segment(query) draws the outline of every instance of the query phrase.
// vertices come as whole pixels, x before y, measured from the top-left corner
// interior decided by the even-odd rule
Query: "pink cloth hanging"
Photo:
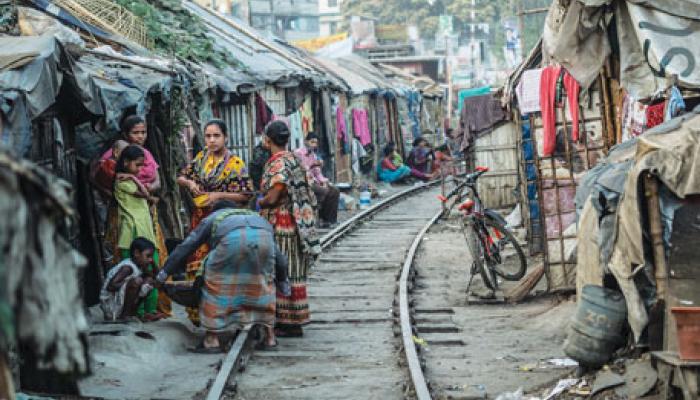
[[[337,136],[338,140],[345,144],[346,141],[347,128],[344,116],[344,111],[342,107],[337,107],[336,112],[336,120]]]
[[[353,115],[353,127],[355,136],[357,136],[363,146],[365,146],[371,142],[371,135],[369,130],[368,115],[366,110],[362,109],[355,108],[352,113]]]

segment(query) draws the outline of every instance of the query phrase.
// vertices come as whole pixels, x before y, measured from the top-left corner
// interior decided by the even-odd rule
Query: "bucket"
[[[371,192],[367,191],[363,191],[360,193],[359,202],[359,206],[361,209],[365,209],[369,207],[371,202]]]
[[[615,351],[624,344],[625,340],[623,333],[626,323],[627,311],[624,297],[620,292],[594,285],[586,285],[583,289],[577,311],[571,323],[568,336],[564,345],[564,352],[570,357],[585,366],[595,368],[602,366],[610,359]]]
[[[679,354],[681,360],[700,360],[700,307],[671,307],[671,311],[676,321],[678,346]]]

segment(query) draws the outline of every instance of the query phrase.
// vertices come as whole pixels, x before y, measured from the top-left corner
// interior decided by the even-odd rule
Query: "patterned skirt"
[[[282,252],[288,256],[289,268],[288,274],[291,287],[291,296],[285,296],[277,291],[276,325],[283,328],[304,325],[310,323],[310,316],[306,284],[309,264],[310,264],[308,256],[304,254],[300,237],[291,214],[286,208],[282,207],[274,211],[273,225],[275,232],[275,241]]]
[[[260,324],[272,327],[275,321],[274,254],[274,239],[270,232],[263,229],[248,227],[231,231],[222,238],[214,249],[209,254],[204,271],[204,284],[200,306],[200,320],[203,327],[210,331],[218,332],[240,328],[247,324]]]
[[[185,277],[187,281],[194,281],[197,276],[203,271],[202,266],[203,261],[210,251],[208,244],[203,244],[188,258]],[[190,231],[195,229],[204,218],[211,214],[211,208],[195,208],[192,213]],[[195,326],[200,326],[200,315],[198,307],[187,307],[186,310],[188,318]]]

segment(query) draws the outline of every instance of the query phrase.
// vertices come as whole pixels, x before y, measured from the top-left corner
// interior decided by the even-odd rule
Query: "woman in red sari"
[[[276,320],[277,335],[284,337],[298,337],[303,335],[302,327],[310,322],[310,315],[306,287],[307,275],[311,264],[320,251],[320,246],[315,233],[315,215],[316,199],[307,179],[306,171],[293,153],[286,149],[291,133],[283,121],[275,121],[267,126],[263,140],[263,146],[271,151],[272,155],[266,164],[260,187],[265,196],[258,201],[258,206],[262,209],[261,214],[273,225],[277,246],[287,255],[289,268],[288,274],[291,285],[291,296],[285,296],[277,291]]]
[[[211,213],[213,204],[220,200],[228,200],[240,204],[245,204],[251,199],[253,192],[252,182],[249,178],[244,161],[230,152],[226,146],[228,134],[226,125],[223,121],[214,119],[208,122],[204,128],[204,134],[206,150],[199,152],[192,161],[181,173],[177,180],[179,186],[189,189],[195,204],[195,208],[192,212],[190,230],[196,228],[199,223]],[[210,250],[207,244],[200,246],[188,260],[186,275],[187,280],[194,280],[201,271],[202,262]],[[187,308],[188,317],[195,325],[199,325],[199,314],[197,308]]]
[[[147,136],[147,130],[145,121],[141,116],[131,115],[123,119],[121,127],[123,139],[130,144],[139,146],[145,154],[144,164],[136,178],[152,195],[157,196],[157,192],[162,188],[159,173],[159,165],[149,150],[145,148]],[[112,261],[115,265],[122,260],[121,254],[117,245],[118,229],[116,203],[112,197],[107,216],[107,221],[105,241],[109,243],[112,249]],[[158,254],[158,269],[163,266],[167,257],[167,250],[163,233],[158,218],[157,208],[154,203],[150,208],[156,237],[156,247]],[[156,319],[171,316],[171,300],[165,295],[160,292],[158,300],[158,315],[150,319]],[[102,155],[100,161],[104,162],[113,159],[113,148],[111,148]]]

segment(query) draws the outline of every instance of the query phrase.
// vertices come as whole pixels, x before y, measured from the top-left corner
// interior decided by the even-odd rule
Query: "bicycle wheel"
[[[473,262],[471,272],[471,274],[475,274],[478,271],[482,278],[483,283],[489,290],[497,290],[497,280],[493,271],[485,261],[484,254],[485,256],[483,245],[475,228],[473,221],[464,221],[469,218],[463,217],[460,220],[461,229],[464,235],[471,254]]]
[[[494,272],[505,280],[514,281],[520,280],[526,274],[527,264],[525,256],[520,246],[512,233],[498,221],[487,217],[485,220],[485,225],[489,236],[493,242],[494,249],[492,249],[488,264]]]

